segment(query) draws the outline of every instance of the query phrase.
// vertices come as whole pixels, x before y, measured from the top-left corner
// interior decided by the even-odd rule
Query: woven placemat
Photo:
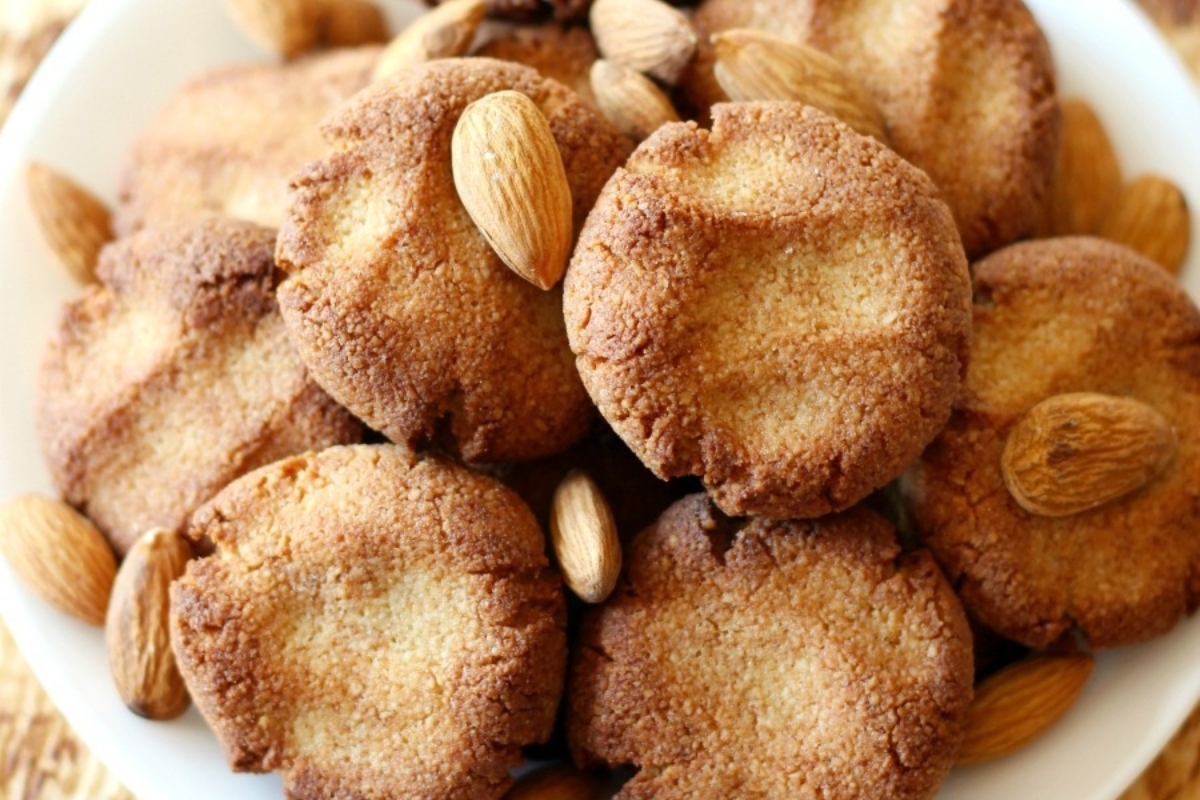
[[[6,628],[0,622],[0,797],[18,800],[135,800],[82,744],[56,710],[21,657]],[[0,0],[0,126],[39,59],[85,0],[40,0],[33,2],[7,4]],[[1120,800],[1200,800],[1200,708],[1196,709],[1166,749],[1123,796]],[[1139,0],[1158,24],[1200,82],[1200,0]],[[11,10],[20,8],[20,16],[5,17]]]

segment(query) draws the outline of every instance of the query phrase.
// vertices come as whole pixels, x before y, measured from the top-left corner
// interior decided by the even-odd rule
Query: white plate
[[[74,289],[49,260],[25,201],[21,168],[31,156],[55,165],[112,201],[125,151],[139,129],[183,81],[209,66],[262,57],[235,32],[217,0],[93,0],[43,65],[0,136],[0,343],[0,500],[23,491],[52,491],[33,435],[33,380],[36,362],[59,305]],[[1104,654],[1084,696],[1067,717],[1036,745],[995,765],[957,770],[939,796],[940,800],[1010,800],[1017,797],[1113,800],[1161,748],[1200,697],[1200,622],[1197,618],[1155,643]],[[0,609],[27,660],[76,731],[141,800],[277,800],[282,794],[278,778],[230,774],[215,742],[195,711],[169,724],[142,721],[124,710],[111,686],[100,631],[72,621],[42,605],[17,583],[0,559]],[[1061,90],[1089,98],[1109,128],[1127,175],[1154,169],[1181,183],[1194,208],[1200,207],[1200,99],[1179,64],[1126,0],[1027,0],[1048,33],[1059,68]],[[1193,247],[1184,279],[1194,296],[1200,296],[1200,248]]]

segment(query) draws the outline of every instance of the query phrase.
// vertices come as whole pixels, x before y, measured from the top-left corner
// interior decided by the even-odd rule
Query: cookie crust
[[[333,154],[307,167],[294,181],[291,211],[280,233],[276,258],[289,275],[279,290],[280,307],[299,353],[324,388],[363,420],[396,442],[416,447],[431,442],[473,461],[525,460],[561,451],[585,434],[593,411],[574,368],[561,317],[561,290],[542,291],[515,275],[493,252],[458,200],[451,171],[450,142],[457,119],[472,101],[508,88],[528,95],[544,112],[563,156],[578,225],[611,173],[629,152],[630,144],[602,117],[569,90],[528,67],[484,58],[437,60],[371,86],[345,105],[325,129]]]
[[[365,800],[397,797],[500,798],[511,783],[508,770],[521,762],[519,747],[549,736],[566,667],[562,592],[543,554],[543,537],[527,508],[515,495],[490,479],[444,461],[418,458],[396,446],[339,447],[279,462],[235,482],[196,513],[189,533],[215,542],[216,554],[193,562],[172,588],[172,642],[190,692],[220,741],[231,767],[244,771],[281,771],[289,798],[355,797]]]
[[[704,0],[693,17],[702,43],[693,72],[684,85],[692,88],[692,99],[701,109],[724,97],[712,74],[713,55],[707,35],[734,27],[755,28],[829,52],[863,83],[885,117],[893,148],[930,175],[954,213],[968,256],[975,259],[1030,232],[1054,167],[1060,125],[1053,62],[1043,34],[1021,0],[874,0],[866,4],[830,0]]]
[[[698,475],[726,514],[810,518],[847,508],[901,473],[944,424],[958,390],[969,346],[970,292],[966,262],[950,214],[925,176],[884,147],[816,110],[788,103],[718,104],[711,132],[685,123],[667,125],[642,144],[604,190],[584,228],[565,279],[564,312],[580,375],[603,416],[659,477]]]
[[[617,798],[794,797],[867,800],[931,797],[952,765],[972,688],[971,640],[963,610],[927,552],[901,555],[889,524],[862,508],[810,522],[733,521],[720,515],[702,494],[680,500],[628,547],[622,581],[606,605],[588,613],[572,654],[567,733],[578,764],[635,764],[642,769]]]
[[[151,229],[119,241],[102,251],[97,270],[101,283],[65,305],[42,359],[37,388],[37,435],[56,488],[103,531],[121,555],[150,527],[181,529],[189,514],[233,479],[259,466],[306,450],[359,441],[362,426],[315,384],[293,349],[275,303],[274,233],[252,224],[215,218]]]
[[[380,49],[372,46],[307,55],[287,63],[242,65],[217,70],[190,83],[174,96],[138,138],[124,171],[114,225],[121,236],[149,227],[214,215],[246,220],[277,229],[288,206],[288,180],[308,162],[322,156],[326,150],[319,124],[341,103],[367,84]]]
[[[1082,237],[1044,240],[1011,246],[975,264],[975,341],[967,381],[949,425],[907,475],[904,484],[920,534],[943,565],[971,614],[999,633],[1033,647],[1047,646],[1078,629],[1094,647],[1113,646],[1147,639],[1165,631],[1196,608],[1200,594],[1200,510],[1196,487],[1200,485],[1200,311],[1164,270],[1130,250],[1102,240]],[[1070,392],[1094,392],[1132,398],[1152,407],[1175,426],[1179,453],[1162,474],[1141,489],[1098,508],[1067,517],[1043,517],[1024,511],[1005,489],[1000,463],[1007,434],[1028,409],[1049,397]]]

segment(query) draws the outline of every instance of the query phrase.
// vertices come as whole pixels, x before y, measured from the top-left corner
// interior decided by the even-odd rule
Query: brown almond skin
[[[958,760],[958,764],[972,764],[993,760],[1021,749],[1042,734],[1067,712],[1077,699],[1094,669],[1094,660],[1089,654],[1045,654],[1018,662],[992,675],[977,686],[974,699],[967,713],[966,733]]]
[[[120,698],[133,713],[151,720],[170,720],[187,710],[190,700],[171,647],[169,631],[169,588],[172,581],[183,573],[193,553],[187,542],[175,532],[164,528],[155,528],[143,535],[128,552],[118,572],[106,618],[106,642],[111,673]]]
[[[714,34],[712,41],[715,56],[714,75],[724,91],[735,102],[766,100],[796,101],[815,107],[841,120],[861,134],[871,136],[886,144],[889,140],[884,117],[863,85],[833,57],[815,48],[792,43],[758,30],[734,28]]]
[[[590,11],[590,24],[599,50],[606,59],[619,63],[670,85],[677,84],[695,55],[698,38],[689,20],[682,12],[659,0],[595,0]]]
[[[1046,202],[1035,228],[1036,238],[1084,234],[1092,235],[1098,232],[1108,211],[1121,189],[1123,181],[1119,160],[1100,118],[1087,102],[1077,98],[1068,98],[1061,102],[1062,132],[1057,163]]]
[[[461,116],[452,135],[452,169],[455,186],[464,208],[498,256],[516,273],[545,291],[551,288],[563,277],[573,244],[573,210],[570,186],[558,147],[546,119],[532,100],[519,92],[508,90],[492,93],[470,104]]]
[[[65,175],[44,164],[35,161],[28,164],[26,171],[26,184],[30,202],[46,242],[68,274],[80,284],[97,283],[95,268],[101,249],[114,238],[110,209],[103,201]]]
[[[24,494],[15,498],[0,508],[0,549],[14,571],[37,595],[54,607],[79,620],[95,626],[103,625],[116,571],[115,557],[106,539],[92,523],[67,504],[37,494]]]
[[[678,113],[670,100],[653,81],[640,73],[622,65],[599,58],[592,65],[589,76],[590,84],[596,103],[606,117],[625,135],[636,142],[641,142],[666,123],[679,121]]]
[[[1124,186],[1113,202],[1100,228],[1099,236],[1126,245],[1158,263],[1174,275],[1179,273],[1190,245],[1190,215],[1186,199],[1179,187],[1169,180],[1157,175],[1148,174],[1138,176]]]
[[[1018,504],[1032,513],[1053,517],[1069,516],[1099,506],[1123,496],[1150,482],[1166,468],[1178,450],[1178,439],[1170,423],[1152,407],[1131,398],[1084,392],[1056,395],[1033,406],[1009,433],[1000,461],[1005,485]]]
[[[583,601],[594,604],[603,602],[613,590],[619,577],[622,563],[622,549],[613,516],[607,501],[594,481],[581,470],[573,470],[560,483],[553,497],[550,520],[551,543],[565,583]]]

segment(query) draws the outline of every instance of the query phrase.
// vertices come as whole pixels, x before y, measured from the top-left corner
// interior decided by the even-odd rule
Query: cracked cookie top
[[[451,168],[451,138],[459,117],[470,103],[496,91],[513,90],[526,94],[543,111],[563,158],[578,226],[606,181],[632,147],[606,119],[565,87],[525,66],[483,58],[435,60],[374,84],[344,105],[325,128],[332,151],[325,159],[309,165],[293,182],[292,206],[280,233],[276,257],[288,276],[279,289],[280,306],[299,353],[324,388],[368,424],[398,443],[416,447],[431,442],[472,461],[525,460],[561,451],[584,435],[592,416],[592,407],[579,381],[564,333],[560,290],[543,291],[518,276],[499,259],[458,200]]]
[[[821,797],[830,800],[900,800],[931,797],[953,763],[972,689],[971,638],[962,608],[927,552],[902,555],[890,524],[862,508],[810,522],[727,519],[701,494],[677,502],[627,548],[621,582],[606,604],[587,613],[573,651],[566,726],[573,755],[579,764],[634,765],[641,769],[617,798],[772,797]]]
[[[697,105],[704,107],[725,97],[712,75],[713,58],[707,35],[732,28],[754,28],[831,53],[865,86],[884,116],[893,148],[931,177],[954,214],[968,255],[975,259],[1030,232],[1053,170],[1059,133],[1059,116],[1053,63],[1043,34],[1021,0],[870,0],[866,3],[830,0],[704,0],[693,17],[702,41],[695,65],[685,84]]]
[[[949,424],[905,478],[904,484],[921,537],[943,565],[971,614],[999,633],[1033,647],[1047,646],[1078,629],[1093,646],[1111,646],[1142,640],[1166,631],[1200,603],[1200,501],[1200,310],[1162,268],[1128,249],[1096,238],[1064,238],[1013,245],[975,264],[974,342],[966,385]],[[1000,463],[1008,434],[1030,408],[1051,397],[1079,391],[1133,398],[1153,408],[1174,427],[1180,448],[1162,474],[1142,488],[1099,507],[1064,517],[1041,516],[1024,510],[1006,489]]]
[[[361,425],[317,387],[291,345],[275,302],[274,232],[256,225],[217,217],[147,230],[107,246],[96,269],[101,283],[65,304],[42,360],[37,390],[37,434],[56,488],[104,532],[118,553],[123,553],[145,532],[154,526],[180,530],[191,512],[237,476],[287,455],[360,440]]]
[[[808,518],[848,508],[901,473],[945,423],[965,368],[971,320],[968,267],[949,212],[924,174],[878,143],[814,109],[790,102],[716,105],[711,132],[686,122],[666,125],[644,142],[605,188],[582,232],[565,279],[564,307],[570,340],[584,384],[606,420],[659,477],[698,475],[726,514]]]
[[[136,141],[124,171],[115,225],[122,235],[154,225],[212,215],[232,217],[278,228],[287,208],[289,179],[306,163],[323,155],[326,149],[319,125],[337,106],[367,84],[380,49],[376,46],[307,55],[287,63],[242,65],[214,71],[186,85],[165,106]]]
[[[565,665],[564,607],[560,584],[543,554],[543,536],[527,507],[513,493],[486,477],[438,459],[420,459],[398,446],[336,447],[276,463],[236,481],[195,514],[189,534],[213,541],[215,554],[192,562],[171,591],[171,638],[188,690],[218,738],[234,770],[281,772],[289,798],[501,797],[511,783],[509,770],[521,762],[519,747],[548,737],[562,688]]]

